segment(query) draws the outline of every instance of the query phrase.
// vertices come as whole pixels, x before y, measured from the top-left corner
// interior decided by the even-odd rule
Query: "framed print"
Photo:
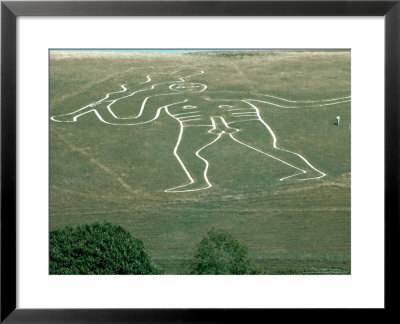
[[[118,322],[234,322],[238,315],[251,316],[273,309],[394,309],[393,293],[397,283],[392,259],[398,244],[398,183],[399,1],[254,1],[222,1],[30,2],[6,1],[2,3],[2,84],[1,119],[2,155],[1,256],[1,322]]]

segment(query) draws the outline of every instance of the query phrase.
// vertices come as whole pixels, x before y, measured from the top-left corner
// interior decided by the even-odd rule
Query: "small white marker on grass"
[[[340,116],[337,116],[336,118],[335,125],[338,126],[340,125]]]

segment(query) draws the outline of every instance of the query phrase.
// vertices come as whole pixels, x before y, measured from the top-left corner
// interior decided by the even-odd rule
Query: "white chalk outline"
[[[172,81],[157,83],[153,85],[149,88],[141,89],[133,92],[128,95],[109,101],[110,103],[106,106],[111,115],[116,119],[130,119],[139,118],[142,114],[146,103],[149,97],[154,97],[152,96],[147,97],[142,103],[141,108],[138,115],[134,118],[130,117],[119,117],[114,114],[111,107],[114,103],[122,99],[130,97],[140,92],[142,92],[155,89],[155,87],[164,84],[171,84],[170,88],[174,83],[185,82],[186,78],[190,78],[194,76],[204,74],[204,70],[200,70],[198,73],[192,74],[178,78],[178,81]],[[123,90],[107,93],[105,97],[95,102],[89,104],[70,113],[59,115],[62,116],[74,115],[78,112],[88,108],[94,107],[103,103],[109,98],[111,94],[119,93],[127,91],[126,84],[123,84],[120,86]],[[59,116],[54,116],[50,117],[50,119],[56,122],[76,122],[79,117],[86,114],[95,111],[93,110],[88,110],[83,113],[75,116],[72,121],[60,121],[55,118]],[[171,75],[183,70],[179,70],[171,72],[163,73],[157,73],[160,74],[166,74]],[[152,81],[150,75],[147,75],[147,80],[144,82],[138,84],[143,84]],[[105,123],[113,125],[118,125],[116,124],[106,122],[101,119]],[[206,85],[202,92],[208,87]],[[100,115],[95,112],[98,117]]]
[[[181,123],[179,136],[173,152],[176,158],[180,164],[186,175],[190,179],[190,183],[164,190],[164,192],[176,192],[174,193],[183,192],[190,192],[204,190],[211,188],[212,186],[207,176],[209,166],[209,162],[205,159],[199,154],[202,150],[218,141],[222,134],[222,133],[217,136],[214,140],[205,145],[195,152],[195,155],[205,162],[206,166],[203,172],[203,176],[208,186],[195,189],[183,190],[177,190],[177,189],[186,187],[196,182],[195,181],[188,170],[183,162],[180,158],[177,151],[180,143],[183,136],[183,128]]]
[[[248,101],[254,101],[261,102],[275,106],[280,108],[289,109],[310,108],[324,107],[325,106],[334,105],[348,102],[352,101],[350,96],[348,97],[333,99],[322,100],[318,102],[330,102],[328,103],[320,104],[301,107],[291,106],[285,106],[274,103],[268,101],[257,99],[245,99]],[[292,103],[315,103],[319,101],[317,101],[290,101]],[[273,97],[281,100],[288,101],[282,98],[275,97]],[[263,96],[271,97],[272,96],[262,95]],[[334,101],[336,102],[331,102]]]
[[[307,103],[324,102],[335,101],[343,99],[348,99],[352,97],[350,96],[343,97],[330,99],[320,100],[291,100],[275,96],[264,94],[260,94],[252,93],[252,95],[259,95],[271,98],[277,99],[288,102],[295,103]]]
[[[179,77],[177,82],[181,81],[182,82],[186,81],[186,78],[189,78],[195,76],[200,75],[205,73],[204,70],[201,70],[197,73],[193,74],[182,77]],[[150,74],[146,76],[146,81],[140,83],[138,84],[143,84],[148,83],[152,81],[151,76]],[[183,70],[177,70],[175,71],[163,73],[155,73],[158,74],[165,74],[172,75],[177,73]]]
[[[195,114],[199,112],[192,111],[190,112],[188,112],[176,114],[173,115],[174,117],[179,116],[186,115]]]
[[[194,119],[186,119],[185,122],[192,121],[201,120],[201,118],[198,118]],[[188,126],[182,126],[185,127],[190,127]]]
[[[134,91],[125,96],[109,101],[110,95],[127,91],[126,83],[121,85],[122,90],[107,93],[105,97],[95,102],[89,104],[70,113],[64,114],[59,116],[63,116],[74,115],[73,121],[60,121],[56,119],[57,116],[52,116],[51,120],[58,122],[76,122],[79,117],[88,113],[94,112],[98,119],[105,124],[120,126],[128,126],[146,124],[151,122],[157,119],[163,109],[169,115],[179,122],[180,126],[180,130],[177,142],[174,148],[173,153],[190,182],[186,184],[163,190],[170,193],[177,192],[189,192],[210,189],[212,185],[208,178],[209,162],[200,155],[201,151],[215,143],[221,138],[223,134],[228,134],[232,140],[251,149],[276,160],[301,172],[279,179],[282,181],[301,174],[306,174],[307,171],[245,143],[234,137],[234,133],[241,131],[239,129],[230,127],[229,125],[238,122],[253,121],[259,121],[264,125],[272,137],[274,149],[294,154],[304,161],[309,167],[320,174],[320,176],[301,179],[295,179],[299,181],[319,179],[327,175],[316,168],[301,154],[278,147],[276,136],[269,125],[262,119],[259,109],[251,102],[260,102],[284,109],[314,108],[340,104],[352,101],[350,96],[330,99],[318,100],[308,100],[300,101],[287,99],[265,94],[252,94],[250,95],[265,97],[268,101],[255,98],[241,99],[220,99],[216,100],[209,98],[202,98],[211,101],[241,101],[251,106],[253,110],[249,112],[249,108],[242,108],[228,109],[224,111],[242,111],[244,112],[231,113],[233,117],[257,117],[256,119],[252,119],[233,121],[228,123],[222,116],[210,116],[211,125],[183,125],[183,122],[202,120],[202,115],[196,115],[201,111],[192,111],[176,114],[172,114],[168,111],[168,107],[188,102],[188,99],[160,107],[156,111],[155,116],[150,120],[143,122],[128,124],[111,123],[104,120],[94,107],[108,101],[107,110],[113,118],[118,120],[127,119],[131,120],[141,118],[146,104],[149,98],[158,96],[173,95],[183,92],[172,88],[177,84],[187,82],[186,78],[204,74],[204,70],[201,70],[197,73],[180,78],[174,81],[157,83],[148,88]],[[178,154],[178,149],[183,137],[183,131],[185,127],[213,127],[208,132],[213,133],[217,132],[217,137],[196,151],[195,155],[205,163],[205,168],[203,172],[203,176],[206,186],[194,189],[179,190],[191,185],[196,182],[181,159]],[[142,102],[139,113],[135,116],[123,117],[119,117],[114,114],[111,107],[114,103],[122,99],[133,96],[140,92],[151,90],[162,84],[172,84],[168,87],[175,93],[148,96]],[[302,107],[290,106],[286,106],[272,102],[268,98],[278,99],[282,102],[312,104]],[[203,86],[201,90],[196,92],[202,92],[207,89],[207,85],[199,83],[191,82],[188,84],[193,88],[199,88],[198,86],[193,87],[194,84]],[[138,84],[145,84],[152,81],[151,75],[147,75],[145,81]],[[181,109],[197,109],[198,106],[186,105]],[[224,126],[223,130],[217,129],[216,119]],[[178,70],[173,72],[159,73],[172,76],[182,70]],[[218,108],[231,108],[234,106],[228,105],[219,105]],[[76,115],[76,113],[83,110],[86,110],[80,114]],[[225,131],[231,129],[233,131]]]
[[[191,116],[187,116],[179,117],[179,120],[183,120],[189,118],[197,117],[201,117],[201,115],[189,115]]]

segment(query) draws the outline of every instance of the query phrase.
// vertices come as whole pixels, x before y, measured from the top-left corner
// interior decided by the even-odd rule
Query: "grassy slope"
[[[172,273],[183,273],[182,260],[193,254],[196,245],[212,225],[224,229],[248,246],[251,253],[268,272],[283,268],[307,268],[311,266],[349,269],[350,239],[350,103],[317,109],[284,110],[261,106],[263,118],[272,126],[281,147],[300,153],[329,176],[317,181],[297,183],[290,182],[280,183],[278,179],[290,172],[285,166],[224,138],[201,153],[210,163],[209,178],[214,185],[213,189],[200,192],[167,194],[163,190],[186,182],[186,178],[172,154],[179,129],[174,121],[163,115],[155,123],[133,127],[115,127],[100,123],[93,115],[87,115],[74,124],[50,123],[50,228],[66,225],[106,220],[121,225],[143,240],[154,259]],[[249,91],[300,100],[325,99],[350,95],[350,52],[257,52],[253,55],[227,55],[223,53],[179,54],[52,54],[50,62],[50,116],[70,112],[102,97],[106,92],[118,90],[121,83],[133,84],[144,80],[145,75],[151,72],[170,71],[179,68],[198,68],[206,70],[206,75],[197,77],[194,81],[206,83],[210,91]],[[333,125],[336,115],[341,115],[342,124],[339,128]]]

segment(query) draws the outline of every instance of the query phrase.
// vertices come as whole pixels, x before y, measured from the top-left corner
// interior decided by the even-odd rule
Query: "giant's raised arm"
[[[148,74],[144,80],[135,85],[136,90],[132,90],[126,84],[122,84],[120,90],[115,91],[108,93],[102,98],[85,106],[73,111],[69,113],[53,116],[50,119],[56,122],[76,122],[80,117],[90,113],[95,114],[99,120],[107,124],[116,125],[136,125],[150,122],[158,118],[160,113],[160,109],[169,104],[179,102],[182,98],[182,94],[176,92],[172,87],[173,85],[184,84],[188,79],[205,73],[204,71],[195,69],[183,69],[164,73],[156,73]],[[157,102],[156,97],[160,97],[167,98],[164,104]],[[176,97],[174,100],[172,96]]]
[[[251,93],[242,100],[249,102],[259,102],[270,105],[274,107],[286,109],[309,108],[313,108],[322,107],[340,104],[352,101],[351,100],[351,96],[347,96],[336,98],[321,100],[291,100],[270,95],[262,94],[257,94]]]
[[[132,110],[130,101],[126,98],[115,100],[100,108],[100,107],[93,110],[98,119],[107,124],[114,125],[128,126],[146,124],[156,120],[159,116],[162,109],[169,104],[177,102],[184,101],[181,94],[173,93],[168,94],[164,94],[148,96],[139,101],[141,103],[139,109],[135,109],[135,112],[124,117],[119,117],[115,112],[115,110]]]
[[[168,90],[168,84],[157,87],[161,91],[153,92],[154,88],[140,90],[126,94],[126,87],[121,84],[122,90],[114,92],[108,94],[102,99],[69,113],[50,117],[52,121],[59,122],[75,122],[81,117],[87,114],[94,114],[98,119],[104,123],[112,125],[136,125],[148,123],[158,118],[161,109],[171,101],[177,101],[181,100],[182,95]],[[120,97],[110,99],[118,93]]]
[[[124,84],[121,85],[121,90],[115,91],[108,93],[102,98],[71,112],[64,114],[53,116],[50,119],[56,122],[76,122],[80,117],[93,112],[103,109],[116,102],[119,100],[128,98],[141,93],[149,92],[149,89],[143,89],[135,91],[128,91],[127,86]]]
[[[98,100],[80,108],[69,113],[53,116],[50,119],[57,122],[76,122],[79,117],[93,111],[93,107],[103,104],[110,101],[113,97],[115,98],[119,98],[125,94],[127,90],[126,84],[122,84],[121,86],[121,90],[115,91],[108,93],[102,98]]]

